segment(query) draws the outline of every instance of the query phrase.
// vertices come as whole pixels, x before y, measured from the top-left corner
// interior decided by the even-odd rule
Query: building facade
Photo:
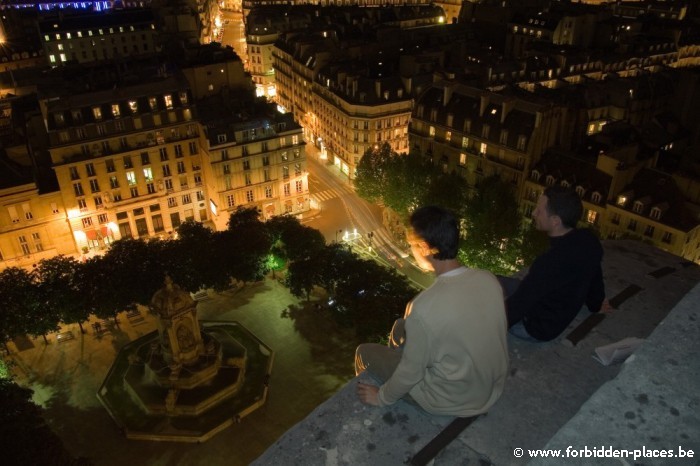
[[[49,150],[70,227],[79,250],[98,250],[121,238],[167,237],[182,221],[190,219],[206,222],[210,219],[203,179],[200,130],[189,85],[182,75],[163,75],[144,84],[54,98],[53,91],[40,97],[49,140]]]

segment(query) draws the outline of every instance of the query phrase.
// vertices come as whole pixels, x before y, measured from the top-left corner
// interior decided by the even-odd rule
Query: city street
[[[247,68],[247,57],[245,35],[245,29],[242,12],[228,11],[222,11],[223,31],[222,45],[227,46],[225,45],[231,46],[243,62],[245,68]]]
[[[306,225],[319,230],[324,236],[327,242],[344,241],[351,244],[354,252],[374,260],[405,275],[417,288],[425,288],[433,282],[433,276],[417,268],[407,251],[395,244],[390,234],[382,223],[382,207],[367,202],[357,196],[345,177],[332,165],[327,165],[325,160],[319,159],[319,150],[311,144],[307,144],[306,148],[311,196],[316,208],[320,209],[320,215],[316,216],[305,223]],[[371,233],[371,238],[367,235]]]

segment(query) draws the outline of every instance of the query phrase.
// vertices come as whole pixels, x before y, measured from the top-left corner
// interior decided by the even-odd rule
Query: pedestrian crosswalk
[[[311,198],[315,200],[320,203],[326,201],[333,199],[340,197],[339,196],[338,192],[333,189],[328,189],[315,193],[311,193]]]

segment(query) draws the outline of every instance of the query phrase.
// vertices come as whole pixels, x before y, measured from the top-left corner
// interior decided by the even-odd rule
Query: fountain
[[[267,394],[267,383],[273,359],[273,352],[238,322],[222,322],[198,321],[196,315],[196,303],[191,296],[166,277],[165,286],[154,294],[150,308],[157,319],[157,330],[127,344],[120,351],[98,393],[99,399],[128,438],[136,439],[202,442],[264,404]]]

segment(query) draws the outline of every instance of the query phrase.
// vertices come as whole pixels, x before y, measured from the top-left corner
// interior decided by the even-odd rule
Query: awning
[[[97,240],[97,231],[95,230],[89,230],[87,231],[86,232],[87,238],[90,240]]]

